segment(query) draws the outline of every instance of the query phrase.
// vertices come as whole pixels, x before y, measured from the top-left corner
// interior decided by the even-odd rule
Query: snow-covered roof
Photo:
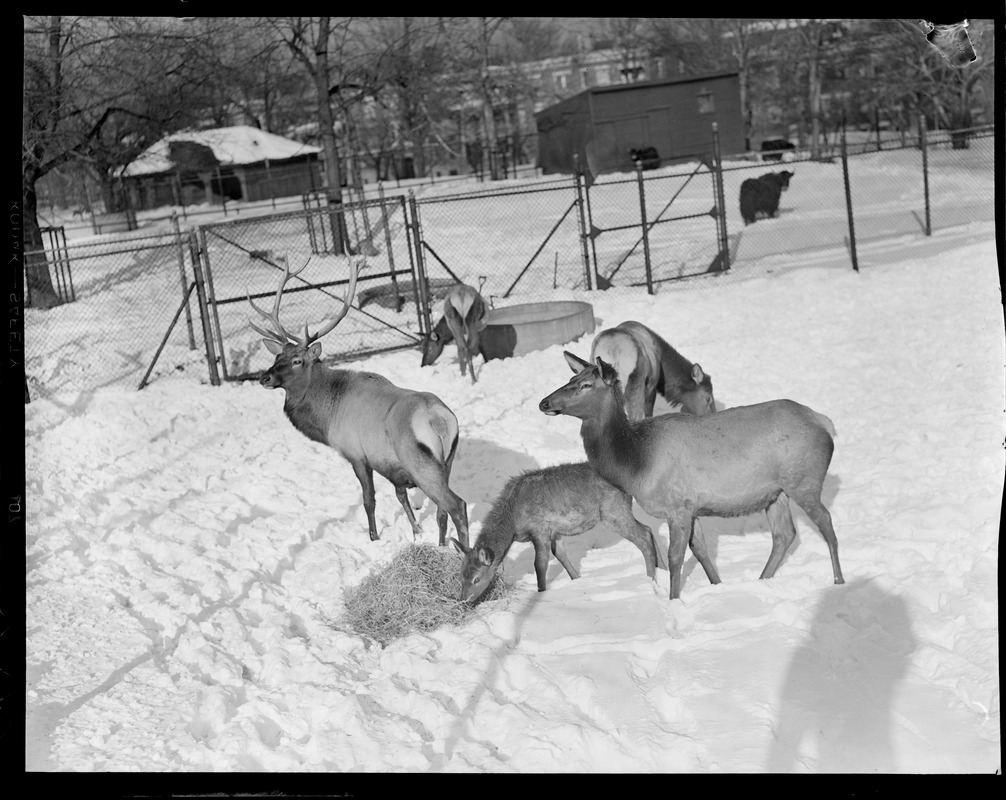
[[[169,135],[147,149],[131,163],[119,172],[124,177],[170,172],[176,167],[169,157],[170,142],[189,141],[209,146],[222,165],[240,165],[262,162],[266,160],[277,161],[321,152],[321,148],[299,142],[250,126],[233,126],[200,131],[184,131]]]

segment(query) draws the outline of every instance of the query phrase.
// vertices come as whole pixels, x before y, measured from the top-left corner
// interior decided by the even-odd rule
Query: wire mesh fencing
[[[415,202],[420,243],[427,276],[434,286],[459,281],[478,288],[489,301],[517,292],[527,294],[555,288],[584,288],[588,280],[583,254],[577,192],[573,178],[528,182],[508,181],[507,185],[473,193],[436,195],[428,193]]]
[[[26,383],[32,396],[47,396],[59,392],[82,392],[108,385],[138,385],[176,314],[182,319],[164,345],[156,376],[195,374],[205,377],[204,355],[198,323],[192,324],[194,304],[185,270],[186,249],[181,236],[171,233],[76,244],[26,255],[26,270],[47,269],[54,285],[56,272],[63,268],[72,281],[72,295],[51,309],[30,305],[24,310]],[[191,303],[181,304],[189,296]]]
[[[197,228],[217,354],[223,379],[242,379],[270,367],[273,358],[249,324],[249,317],[258,320],[247,299],[270,311],[285,269],[292,273],[283,292],[280,315],[284,328],[301,337],[306,324],[317,330],[323,320],[340,311],[348,286],[351,265],[359,265],[358,281],[352,308],[336,329],[324,338],[325,358],[339,360],[420,343],[423,322],[420,288],[416,281],[404,197],[340,205],[336,211],[327,207],[202,225]]]
[[[797,267],[836,247],[848,251],[848,265],[856,267],[854,243],[933,233],[945,228],[995,218],[994,129],[990,126],[959,131],[903,133],[886,140],[856,141],[816,159],[789,152],[779,162],[756,162],[744,157],[707,158],[688,164],[600,176],[590,185],[584,175],[502,181],[461,193],[456,183],[427,187],[421,195],[390,194],[331,207],[316,195],[302,195],[298,211],[230,217],[183,231],[98,237],[85,242],[67,242],[62,233],[48,236],[42,253],[26,253],[25,271],[45,272],[60,303],[45,310],[30,300],[24,316],[27,387],[32,394],[88,390],[112,384],[136,385],[154,363],[150,379],[196,373],[200,381],[250,377],[273,363],[251,325],[247,294],[269,309],[284,269],[304,269],[288,281],[282,305],[283,324],[296,332],[339,311],[352,263],[361,266],[353,309],[323,341],[326,359],[341,360],[419,344],[440,310],[439,301],[457,281],[476,287],[491,302],[514,296],[539,299],[556,289],[598,289],[610,285],[651,287],[676,278],[726,270],[740,280],[753,263]],[[788,190],[779,193],[777,205],[752,222],[741,214],[740,193],[746,180],[782,171],[789,175]]]
[[[712,161],[704,160],[694,165],[685,165],[648,173],[641,170],[628,178],[625,174],[601,175],[587,190],[587,224],[591,255],[600,289],[610,285],[651,287],[666,281],[709,272],[719,253],[717,226],[718,207],[716,177]]]

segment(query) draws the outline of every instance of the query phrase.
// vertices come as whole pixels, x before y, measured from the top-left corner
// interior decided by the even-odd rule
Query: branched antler
[[[342,307],[336,316],[327,321],[318,332],[311,334],[306,323],[304,330],[304,345],[308,346],[328,333],[336,327],[347,314],[352,302],[355,292],[360,262],[354,259],[350,265],[350,274],[348,287],[342,302]]]
[[[254,330],[265,337],[282,344],[293,343],[298,344],[302,343],[300,339],[286,330],[279,321],[279,311],[283,291],[289,278],[300,274],[310,261],[310,257],[302,267],[295,272],[291,273],[287,262],[276,293],[272,313],[268,313],[255,304],[246,288],[246,293],[249,302],[254,310],[271,324],[272,329],[260,327],[249,319],[250,324]]]

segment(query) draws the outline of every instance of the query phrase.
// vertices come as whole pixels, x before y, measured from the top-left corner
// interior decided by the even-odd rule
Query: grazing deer
[[[639,548],[643,555],[648,576],[653,578],[657,564],[656,549],[651,529],[636,520],[632,512],[632,498],[596,474],[588,463],[563,464],[525,472],[509,479],[487,516],[475,544],[470,548],[452,538],[451,542],[464,558],[460,571],[462,600],[472,602],[484,592],[514,541],[533,543],[535,552],[534,565],[539,591],[545,591],[550,548],[572,579],[578,579],[579,573],[568,559],[561,537],[581,534],[603,521],[611,523],[619,534]]]
[[[599,356],[613,366],[621,382],[627,417],[634,422],[653,415],[655,398],[658,391],[671,405],[680,405],[684,412],[701,416],[716,411],[711,376],[703,371],[700,365],[691,363],[652,330],[638,322],[629,320],[600,332],[594,339],[590,359],[593,364]]]
[[[458,422],[453,412],[434,394],[401,388],[377,373],[328,368],[320,363],[321,345],[317,340],[334,329],[349,311],[357,280],[358,264],[352,263],[348,288],[341,310],[313,335],[306,324],[302,339],[287,332],[278,320],[282,292],[291,275],[287,265],[278,287],[272,313],[265,312],[247,296],[252,308],[269,322],[271,327],[260,327],[251,321],[252,328],[265,337],[263,344],[276,357],[272,367],[261,376],[260,383],[270,389],[283,388],[286,393],[284,411],[296,429],[311,439],[333,448],[350,463],[361,485],[371,541],[379,539],[375,519],[374,470],[392,483],[417,539],[422,534],[408,499],[406,489],[418,487],[436,503],[440,545],[445,544],[448,515],[452,519],[462,541],[468,542],[467,504],[449,488],[448,481],[458,442]]]
[[[461,375],[465,375],[467,365],[473,385],[477,381],[472,360],[473,355],[480,351],[480,334],[487,324],[488,307],[479,292],[470,286],[463,284],[458,284],[449,291],[444,302],[444,315],[425,340],[423,350],[421,365],[426,366],[434,363],[444,349],[445,344],[453,338],[457,344]]]
[[[787,499],[792,498],[817,526],[829,549],[835,584],[844,583],[838,556],[838,546],[829,511],[821,501],[821,491],[833,452],[834,425],[827,417],[788,399],[732,408],[705,416],[668,414],[633,422],[626,417],[615,371],[601,358],[593,365],[567,352],[564,357],[576,376],[541,401],[538,408],[548,415],[566,414],[582,419],[581,434],[589,465],[602,477],[632,496],[647,513],[669,520],[668,564],[671,600],[680,596],[682,562],[688,545],[713,585],[721,581],[708,555],[701,531],[693,526],[696,516],[741,516],[765,509],[772,533],[772,551],[760,578],[773,577],[796,534]]]

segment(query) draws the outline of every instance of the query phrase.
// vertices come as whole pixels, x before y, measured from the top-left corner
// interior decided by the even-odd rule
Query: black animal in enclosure
[[[790,141],[786,139],[768,139],[761,142],[762,161],[781,161],[783,155],[782,151],[795,149],[795,145]]]
[[[747,179],[741,184],[740,193],[740,208],[742,217],[746,225],[752,223],[758,219],[778,216],[780,196],[782,192],[788,189],[790,180],[794,173],[787,171],[770,173],[754,178]]]
[[[661,163],[657,149],[653,146],[641,148],[634,148],[629,151],[630,158],[634,163],[638,162],[643,170],[657,169]]]

